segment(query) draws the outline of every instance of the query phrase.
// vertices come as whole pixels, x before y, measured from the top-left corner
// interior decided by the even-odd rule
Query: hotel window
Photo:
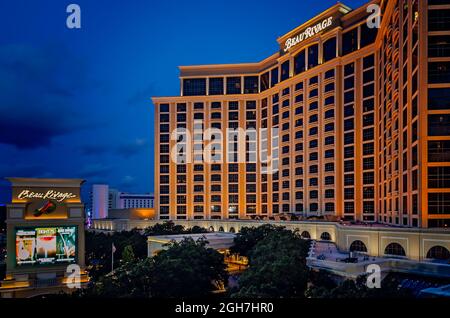
[[[354,63],[350,63],[344,66],[344,76],[348,76],[354,74],[354,67],[355,67]]]
[[[358,49],[358,28],[354,28],[354,29],[343,34],[342,39],[343,43],[342,44],[342,51],[343,55],[345,55],[355,51]]]
[[[450,140],[445,140],[443,141],[429,141],[428,144],[428,161],[431,162],[450,162]]]
[[[334,150],[332,149],[328,150],[326,150],[324,155],[326,159],[334,158]]]
[[[350,117],[354,115],[354,105],[349,105],[344,107],[344,117]]]
[[[169,112],[169,104],[160,104],[160,112]]]
[[[344,172],[353,172],[351,171],[355,170],[355,162],[352,160],[348,160],[344,161]]]
[[[258,93],[258,77],[256,76],[248,76],[244,77],[244,93],[247,94],[254,94]]]
[[[450,188],[450,167],[429,167],[428,170],[428,187],[431,188]]]
[[[446,9],[445,10],[441,9],[437,10],[429,10],[428,13],[428,31],[446,31],[450,30],[450,10]]]
[[[160,146],[160,153],[163,154],[168,154],[169,152],[169,145],[163,144],[161,145]]]
[[[199,120],[204,119],[204,113],[194,113],[194,119]]]
[[[366,69],[374,66],[374,56],[373,54],[365,57],[364,56],[363,63],[363,68]]]
[[[375,39],[376,39],[378,30],[376,27],[372,28],[369,28],[367,23],[365,23],[361,24],[361,28],[360,33],[361,31],[360,48],[362,48],[373,43],[374,43]]]
[[[353,76],[346,78],[344,81],[344,89],[346,90],[354,88],[354,77]]]
[[[197,102],[195,103],[194,104],[194,110],[203,110],[204,108],[204,104],[201,102]]]
[[[317,43],[316,45],[309,46],[308,49],[308,69],[310,69],[318,65],[319,63],[319,61],[318,56],[319,58],[318,49],[319,47]]]
[[[365,170],[369,170],[374,169],[374,158],[372,157],[368,157],[370,158],[364,158],[363,161],[363,169]]]
[[[169,122],[169,114],[160,114],[160,121],[161,123],[165,123]]]
[[[351,91],[345,92],[344,95],[344,104],[350,103],[354,101],[354,92],[352,89]]]
[[[301,52],[294,57],[294,69],[295,75],[299,74],[305,71],[306,69],[305,65],[306,65],[306,58],[305,50],[302,50]],[[298,89],[302,89],[303,87],[303,83],[298,83],[301,84],[301,87],[296,88]]]
[[[325,204],[325,212],[334,212],[335,208],[334,205],[334,203],[329,203],[331,202]]]
[[[209,81],[209,95],[223,95],[224,93],[224,82],[223,78],[210,78]]]
[[[430,84],[445,83],[450,83],[450,62],[430,62],[428,65],[428,74],[429,82]]]
[[[326,62],[335,58],[336,56],[336,37],[334,37],[324,42],[323,47],[323,62]]]
[[[430,36],[428,39],[428,53],[429,57],[449,57],[450,55],[450,36],[446,35],[442,35],[444,36]]]
[[[279,73],[278,68],[275,68],[271,70],[271,87],[274,87],[277,83],[278,85],[279,78],[278,80]]]
[[[324,77],[325,79],[329,79],[334,77],[335,75],[335,70],[333,69],[326,71]]]
[[[331,110],[327,110],[325,113],[325,119],[333,118],[334,116],[334,109],[329,109]]]
[[[160,133],[166,133],[170,131],[169,127],[171,126],[168,124],[161,124],[160,127]]]
[[[326,163],[325,166],[325,172],[334,172],[334,163]]]
[[[344,199],[354,199],[354,189],[352,188],[345,188],[344,191]]]
[[[335,90],[335,86],[334,82],[332,83],[330,83],[325,86],[324,91],[326,93],[331,92]]]
[[[261,91],[264,91],[270,88],[269,80],[270,74],[269,76],[269,72],[265,72],[267,73],[262,74],[260,78],[260,83]]]
[[[288,60],[283,63],[282,62],[281,69],[281,81],[283,81],[289,78],[290,76],[290,61]]]
[[[450,88],[430,88],[428,91],[428,109],[431,110],[450,110]]]
[[[347,186],[353,186],[354,184],[354,175],[352,174],[347,174],[349,175],[344,175],[344,185]]]
[[[326,132],[330,132],[334,131],[334,123],[329,123],[325,125],[324,131]]]
[[[330,137],[326,137],[325,140],[324,144],[327,145],[334,145],[334,137],[332,136],[328,136]]]
[[[429,193],[428,196],[428,213],[431,214],[447,214],[450,209],[450,193]]]
[[[204,78],[201,78],[197,79],[184,79],[183,82],[183,96],[197,96],[206,95],[206,79]]]
[[[428,135],[431,136],[450,136],[450,115],[436,114],[438,115],[429,115],[428,118]]]
[[[230,95],[231,94],[241,94],[241,77],[229,77],[226,79],[227,91],[226,93]]]
[[[325,179],[325,185],[334,185],[334,177],[332,176],[326,176]]]

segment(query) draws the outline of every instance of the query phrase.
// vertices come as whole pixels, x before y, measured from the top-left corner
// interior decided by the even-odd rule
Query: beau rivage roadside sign
[[[329,29],[333,26],[337,25],[339,22],[338,17],[334,16],[329,16],[331,17],[327,17],[312,25],[307,27],[294,35],[286,39],[281,45],[281,51],[283,54],[288,52],[290,49],[304,41],[317,35],[325,30]]]

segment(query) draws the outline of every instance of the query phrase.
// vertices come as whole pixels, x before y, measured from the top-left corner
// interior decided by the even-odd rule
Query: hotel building
[[[155,115],[155,207],[159,219],[190,220],[246,219],[292,213],[307,217],[329,215],[345,220],[355,220],[409,227],[430,228],[450,226],[450,0],[383,0],[374,1],[353,10],[341,3],[337,4],[277,39],[281,50],[260,62],[240,64],[189,66],[180,66],[181,92],[177,97],[154,97]],[[249,159],[257,147],[249,140],[244,147],[247,162],[228,162],[228,142],[213,139],[195,131],[213,127],[224,132],[228,128],[268,128],[267,135],[261,138],[269,154],[278,154],[278,172],[266,173],[259,157],[255,162]],[[178,127],[192,132],[193,144],[184,143],[195,160],[181,163],[171,160],[171,151],[181,144],[170,135]],[[223,159],[213,163],[202,162],[202,150],[212,144]],[[273,136],[271,128],[277,128],[279,132]]]

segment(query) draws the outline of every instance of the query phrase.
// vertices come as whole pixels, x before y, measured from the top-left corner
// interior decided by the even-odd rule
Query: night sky
[[[226,0],[154,1],[72,0],[8,1],[0,1],[0,180],[0,204],[10,201],[8,184],[3,177],[84,178],[88,185],[94,183],[106,183],[123,191],[153,192],[153,107],[150,97],[179,95],[178,65],[257,62],[278,51],[276,39],[337,2],[332,0],[313,1],[285,0]],[[81,29],[67,29],[66,24],[66,8],[71,2],[81,6]],[[350,0],[342,2],[355,9],[368,1],[363,0]]]

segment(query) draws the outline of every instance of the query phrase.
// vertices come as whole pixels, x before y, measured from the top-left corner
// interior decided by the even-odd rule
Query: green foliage
[[[281,297],[298,298],[304,297],[304,293],[306,289],[309,271],[306,265],[306,258],[309,247],[309,243],[301,238],[298,234],[288,230],[277,228],[279,229],[269,231],[267,235],[252,248],[249,254],[249,268],[243,273],[239,279],[239,291],[233,294],[232,297],[265,298],[277,298]],[[265,228],[259,233],[267,233]]]
[[[167,250],[161,251],[156,257],[127,262],[110,273],[91,283],[87,289],[78,292],[77,296],[118,298],[135,297],[143,298],[154,297],[203,297],[211,295],[212,291],[216,290],[217,286],[221,286],[227,281],[228,277],[222,255],[213,249],[206,247],[207,242],[201,239],[196,242],[189,237],[180,242],[171,242]]]
[[[144,230],[144,236],[167,235],[184,234],[186,231],[183,225],[177,225],[172,221],[167,221],[163,223],[158,223],[152,226],[148,227]]]
[[[172,242],[167,250],[162,251],[154,257],[154,275],[152,281],[153,291],[153,295],[157,297],[203,297],[208,295],[219,286],[227,282],[228,276],[224,262],[223,255],[213,249],[206,247],[207,241],[202,239],[195,241],[191,238],[186,238],[180,242]]]
[[[193,227],[189,229],[188,227],[187,232],[194,234],[207,233],[208,233],[208,230],[205,228],[198,226],[193,226]]]
[[[144,236],[169,235],[183,234],[200,233],[208,233],[207,229],[198,226],[194,226],[186,229],[183,225],[177,225],[172,221],[167,221],[162,223],[158,223],[152,226],[148,227],[144,230]]]
[[[89,297],[116,298],[146,298],[151,297],[151,278],[153,274],[153,260],[149,258],[144,260],[140,260],[133,262],[128,262],[114,270],[114,272],[101,277],[96,281],[91,283],[88,288],[81,290],[74,296]]]
[[[114,243],[116,250],[114,257],[115,260],[119,260],[123,258],[122,254],[126,246],[131,246],[135,258],[140,259],[145,259],[147,256],[147,242],[146,237],[141,234],[138,230],[110,233],[100,233],[87,231],[85,236],[86,264],[89,270],[89,274],[91,278],[96,279],[110,272],[111,270],[112,244]]]
[[[266,224],[258,227],[243,227],[238,234],[234,237],[234,245],[230,248],[230,252],[234,254],[238,254],[244,256],[249,256],[250,252],[256,245],[260,241],[267,237],[270,233],[275,232],[281,232],[285,231],[285,228],[281,226],[275,226],[270,224]]]
[[[134,261],[135,259],[135,257],[132,245],[126,245],[122,253],[122,259],[121,259],[123,263],[130,263]]]
[[[412,297],[411,293],[407,290],[397,288],[399,287],[399,281],[394,277],[386,277],[381,284],[381,288],[368,288],[366,285],[366,275],[359,276],[356,280],[346,280],[338,284],[334,284],[334,288],[328,284],[330,275],[324,271],[320,273],[316,274],[316,280],[306,292],[306,296],[312,298],[344,298],[348,299],[363,298],[407,298]]]

